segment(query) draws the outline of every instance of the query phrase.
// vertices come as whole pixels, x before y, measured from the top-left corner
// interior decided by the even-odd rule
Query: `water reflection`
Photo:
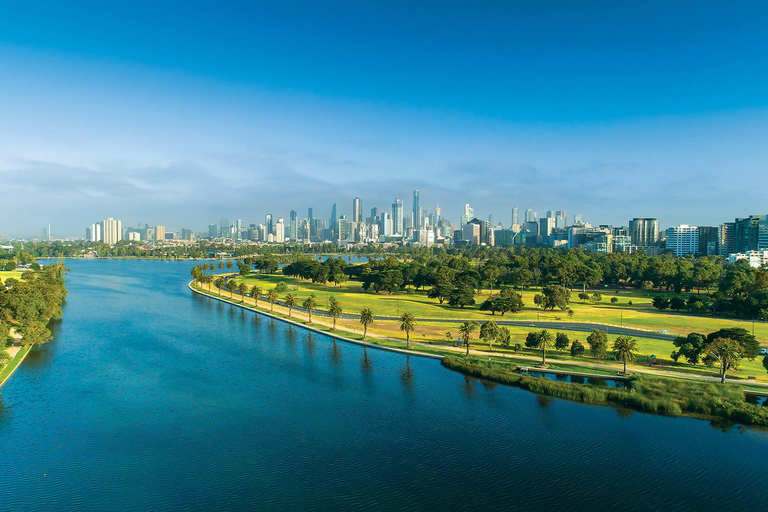
[[[543,408],[549,407],[554,401],[555,400],[551,397],[546,395],[537,394],[536,397],[536,401],[539,406]]]
[[[412,390],[414,385],[414,373],[411,367],[410,362],[410,355],[406,355],[406,362],[404,366],[400,368],[399,372],[401,381],[404,387],[408,390]]]
[[[462,385],[462,390],[465,396],[470,402],[474,402],[475,398],[475,393],[474,384],[475,378],[465,375]]]
[[[361,368],[364,374],[370,374],[373,368],[372,361],[367,352],[367,347],[363,347],[363,355],[361,359]]]
[[[338,345],[336,340],[334,337],[332,345],[329,351],[330,358],[333,365],[339,371],[342,367],[342,352]]]

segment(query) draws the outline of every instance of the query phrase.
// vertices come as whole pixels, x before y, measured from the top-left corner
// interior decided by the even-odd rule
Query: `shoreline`
[[[31,350],[34,345],[27,345],[20,348],[14,357],[10,360],[6,366],[0,373],[0,389],[4,385],[21,365]]]
[[[189,281],[188,287],[192,292],[201,296],[214,299],[259,314],[293,325],[352,344],[411,356],[423,357],[431,359],[441,360],[446,356],[420,352],[416,352],[398,348],[379,345],[359,340],[355,340],[335,333],[324,331],[309,325],[275,315],[267,311],[262,311],[256,307],[252,307],[248,305],[234,302],[224,297],[212,295],[193,288],[193,281]]]

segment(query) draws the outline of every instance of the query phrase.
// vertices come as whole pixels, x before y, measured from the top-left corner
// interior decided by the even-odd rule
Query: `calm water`
[[[193,296],[185,287],[192,264],[151,261],[69,261],[69,300],[54,341],[34,351],[2,391],[0,419],[0,510],[148,510],[443,509],[606,510],[768,510],[768,434],[752,430],[724,432],[705,421],[620,412],[612,408],[581,405],[468,379],[442,368],[438,362],[345,345],[218,302]]]

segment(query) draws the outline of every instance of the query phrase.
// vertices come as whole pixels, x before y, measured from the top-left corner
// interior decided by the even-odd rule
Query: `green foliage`
[[[287,284],[283,281],[279,281],[276,285],[274,289],[279,294],[285,293],[288,289],[288,288]]]
[[[415,328],[416,323],[415,318],[411,313],[404,312],[398,321],[400,328],[400,330],[406,333],[407,348],[410,348],[409,343],[409,339],[410,334]]]
[[[368,325],[374,322],[374,316],[372,310],[368,308],[361,310],[360,317],[360,322],[364,327],[364,334],[363,338],[366,338]]]
[[[480,339],[491,345],[498,335],[500,330],[498,325],[493,321],[486,321],[481,325],[480,330]]]
[[[582,356],[585,352],[585,348],[583,344],[577,340],[573,340],[570,351],[572,357],[577,358]]]
[[[742,349],[742,357],[753,360],[759,356],[760,350],[760,346],[755,336],[745,329],[741,328],[726,328],[711,333],[707,335],[707,342],[711,343],[718,338],[728,338],[739,343]]]
[[[568,310],[567,306],[570,301],[570,294],[569,290],[562,286],[558,285],[543,286],[541,294],[537,294],[534,298],[534,302],[543,309],[548,310],[552,310],[556,308],[560,308],[564,311]]]
[[[606,332],[602,330],[594,330],[586,339],[587,343],[589,344],[590,350],[595,358],[602,359],[606,356],[608,344],[608,340]]]
[[[508,347],[511,341],[511,333],[508,327],[503,326],[500,327],[497,339],[501,344]]]
[[[672,359],[677,362],[682,355],[690,364],[695,365],[699,363],[701,359],[701,356],[705,349],[707,344],[706,338],[702,334],[696,333],[690,333],[685,337],[679,337],[674,340],[673,343],[678,349],[677,351],[673,351],[671,355]]]
[[[637,352],[637,342],[629,336],[619,336],[614,342],[612,348],[615,358],[623,362],[624,366],[624,373],[626,373],[626,368],[627,362],[635,360],[635,352]]]
[[[560,351],[566,350],[571,344],[568,335],[565,333],[557,333],[555,340],[555,348]]]
[[[665,297],[666,296],[658,295],[652,299],[652,303],[654,307],[662,311],[666,309],[670,306],[670,300]]]
[[[595,303],[603,301],[602,300],[602,294],[596,292],[590,297],[591,301]]]
[[[470,344],[472,335],[474,331],[478,329],[478,323],[472,320],[463,322],[459,328],[459,332],[462,340],[463,340],[466,347],[466,354],[469,355]]]
[[[328,300],[328,314],[332,317],[333,321],[333,330],[337,329],[336,328],[336,323],[338,318],[342,316],[343,312],[343,308],[335,297],[331,296]]]
[[[468,305],[475,305],[475,289],[469,284],[463,283],[453,287],[449,295],[448,300],[449,305],[463,308]]]
[[[618,297],[613,296],[610,300],[611,303],[614,304],[618,303],[619,300]]]

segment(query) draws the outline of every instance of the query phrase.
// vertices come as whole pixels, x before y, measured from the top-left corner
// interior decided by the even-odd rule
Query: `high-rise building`
[[[342,214],[338,219],[338,223],[337,230],[339,234],[338,237],[338,241],[342,242],[354,240],[355,227],[355,223],[351,220],[346,218],[346,216]]]
[[[696,254],[699,248],[698,229],[696,226],[682,225],[666,229],[667,238],[666,243],[666,248],[674,253],[678,257],[690,254]]]
[[[273,218],[272,214],[266,214],[265,217],[265,223],[268,235],[271,234],[275,234],[275,230],[274,232],[275,227],[273,222]]]
[[[122,239],[122,230],[121,221],[109,218],[101,222],[102,241],[109,245],[114,245]]]
[[[423,221],[422,218],[422,211],[420,205],[419,192],[418,188],[413,191],[412,219],[413,219],[412,223],[415,230],[421,229]]]
[[[735,223],[723,223],[718,228],[718,237],[719,255],[723,256],[727,256],[733,253],[736,253],[734,241],[735,227]]]
[[[435,210],[435,216],[436,220],[435,221],[436,224],[440,222],[441,219],[442,221],[441,209],[439,205],[440,204],[437,204]]]
[[[278,218],[277,223],[276,221],[275,226],[274,241],[277,243],[283,243],[285,240],[285,224],[283,218]]]
[[[241,219],[237,219],[235,224],[234,227],[234,234],[233,238],[236,240],[240,240],[242,236],[243,227],[242,225],[242,221]]]
[[[512,210],[511,224],[514,231],[515,227],[519,225],[519,210],[517,206],[513,206]]]
[[[567,226],[567,211],[555,211],[555,229],[565,229]]]
[[[463,230],[464,225],[474,218],[474,210],[469,204],[465,204],[463,213],[460,220],[460,226]]]
[[[738,218],[735,220],[734,243],[734,252],[745,253],[749,251],[753,251],[758,249],[759,239],[759,229],[760,221],[766,221],[766,215],[751,215],[746,218]]]
[[[298,234],[298,214],[296,210],[291,210],[289,214],[289,219],[288,238],[292,241],[296,241],[299,239]]]
[[[186,228],[182,228],[181,233],[181,237],[183,240],[190,241],[194,240],[194,236],[192,230]]]
[[[230,223],[228,218],[220,218],[219,227],[219,231],[218,236],[222,238],[229,238],[231,233],[230,227]]]
[[[333,203],[331,208],[331,212],[329,222],[329,228],[333,231],[334,235],[337,233],[338,226],[337,203]]]
[[[536,223],[538,219],[536,212],[529,208],[525,210],[525,223]]]
[[[218,235],[218,228],[217,224],[210,224],[208,227],[208,237],[212,239],[217,237]]]
[[[629,223],[629,234],[634,245],[642,247],[654,245],[659,239],[659,221],[655,218],[633,218]]]
[[[160,225],[155,227],[155,241],[161,241],[165,240],[165,235],[166,231],[165,226]]]
[[[719,251],[718,242],[718,228],[709,226],[698,226],[698,242],[699,244],[697,254],[707,256],[718,255]]]
[[[402,199],[396,198],[394,203],[392,205],[393,235],[404,235],[403,212],[403,203]]]
[[[357,223],[363,222],[362,198],[356,197],[353,201],[353,205],[352,222]]]
[[[86,231],[86,240],[92,242],[99,242],[103,241],[102,234],[102,223],[98,222],[92,224]]]

